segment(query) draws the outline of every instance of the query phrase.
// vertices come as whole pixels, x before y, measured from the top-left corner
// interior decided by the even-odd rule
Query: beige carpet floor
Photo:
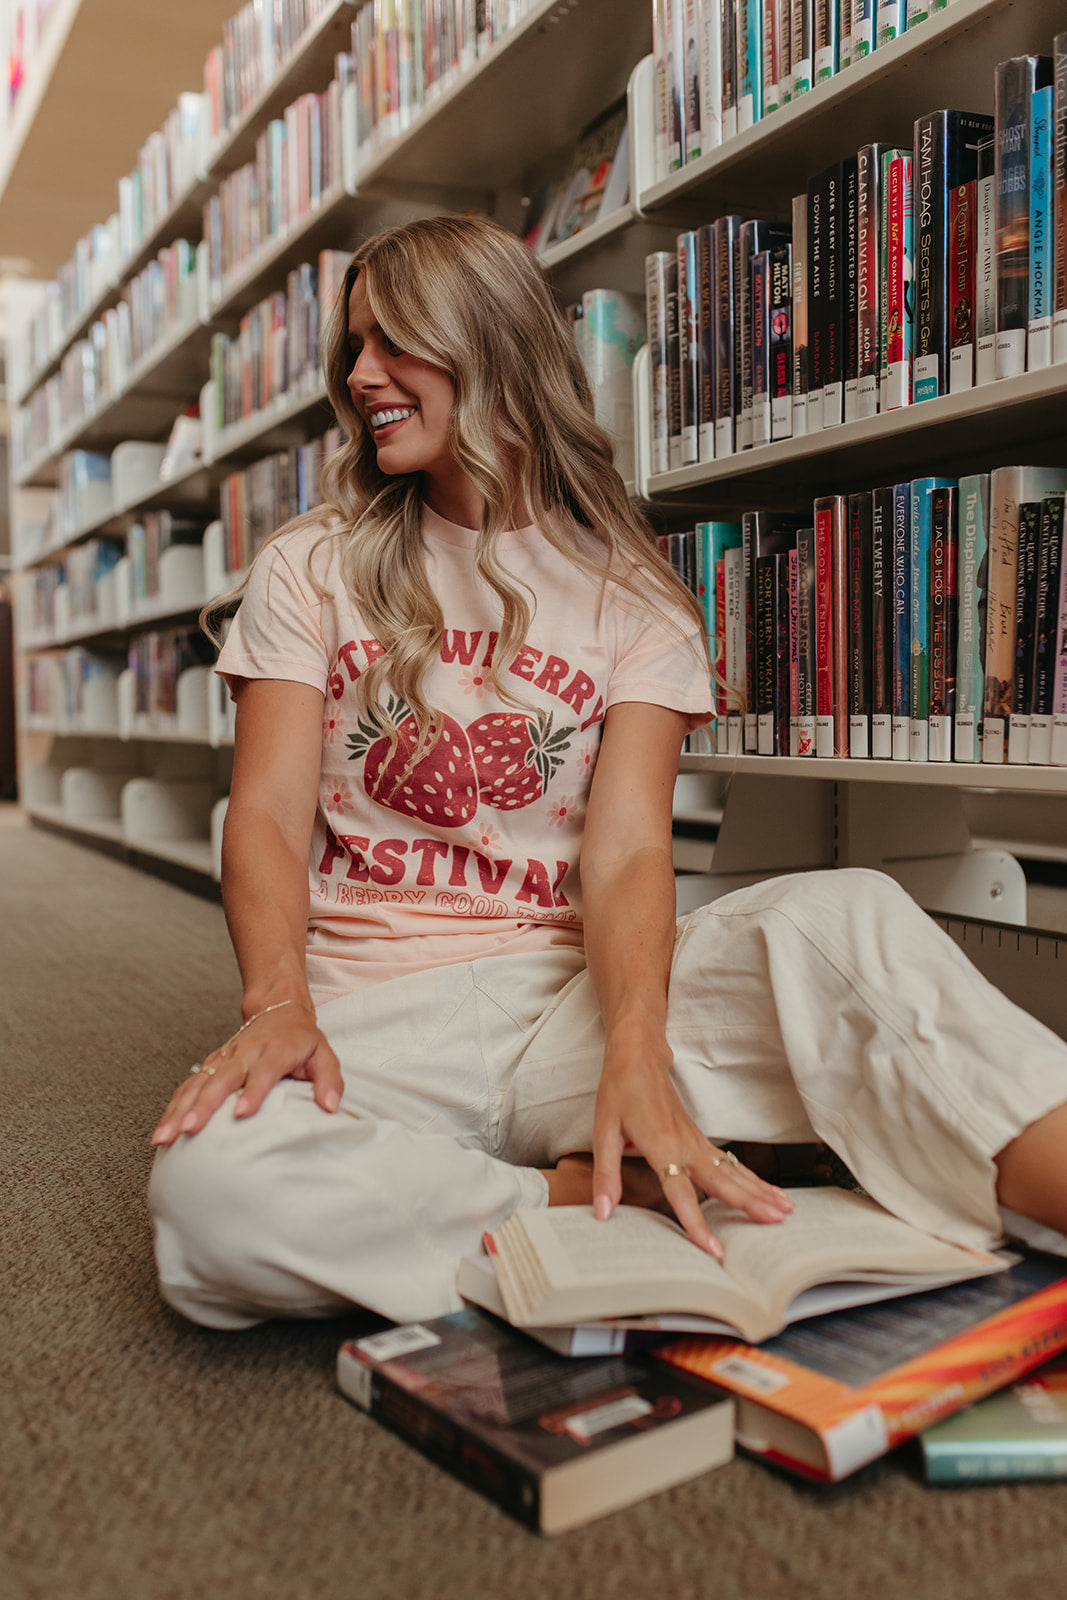
[[[143,1197],[153,1119],[187,1064],[235,1023],[238,988],[219,907],[0,811],[0,1232],[4,1266],[0,1313],[0,1596],[19,1600],[555,1600],[843,1600],[866,1595],[914,1600],[1030,1600],[1066,1592],[1067,1485],[930,1490],[921,1484],[913,1455],[901,1452],[835,1489],[814,1489],[745,1460],[551,1542],[530,1534],[339,1398],[331,1375],[338,1342],[362,1323],[357,1315],[324,1325],[276,1324],[237,1336],[202,1332],[158,1302]]]

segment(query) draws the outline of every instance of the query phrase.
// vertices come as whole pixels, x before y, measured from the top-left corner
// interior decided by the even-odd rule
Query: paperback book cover
[[[892,760],[911,760],[911,740],[911,486],[905,482],[892,487],[892,588],[890,614],[892,711]]]
[[[1067,1279],[1061,1259],[1035,1254],[995,1276],[862,1309],[839,1312],[789,1328],[780,1336],[758,1345],[708,1337],[685,1338],[662,1347],[654,1357],[732,1389],[737,1401],[737,1443],[745,1450],[817,1481],[840,1481],[931,1424],[1016,1379],[1067,1344]]]
[[[756,677],[757,646],[756,641],[756,565],[759,559],[790,548],[795,544],[798,519],[765,512],[745,512],[742,517],[742,546],[744,553],[745,595],[745,656],[746,660],[744,738],[744,751],[757,754],[758,744],[757,682]]]
[[[846,634],[848,654],[848,753],[850,757],[866,759],[871,753],[872,667],[871,611],[872,607],[872,495],[868,490],[849,495],[847,499],[848,617]]]
[[[823,393],[826,380],[827,316],[827,231],[826,223],[828,171],[811,177],[808,186],[807,233],[808,253],[808,353],[807,432],[817,433],[822,427]]]
[[[799,438],[807,432],[807,396],[809,376],[808,292],[808,232],[807,228],[808,196],[804,194],[792,198],[792,348],[793,361],[792,382],[792,433]]]
[[[1052,137],[1053,89],[1051,85],[1034,92],[1031,98],[1030,148],[1029,289],[1029,319],[1027,339],[1027,370],[1036,370],[1050,366],[1052,357],[1053,282],[1053,221],[1051,208],[1053,141]]]
[[[949,393],[963,392],[973,387],[975,379],[976,218],[977,183],[976,179],[951,188],[948,201],[948,321]]]
[[[669,401],[670,361],[668,331],[668,302],[672,275],[677,278],[677,261],[669,252],[656,252],[646,256],[646,291],[647,337],[650,360],[652,473],[657,474],[669,471]]]
[[[975,384],[980,385],[994,380],[996,376],[997,304],[996,259],[995,140],[990,140],[979,148],[975,211],[976,244],[975,258]]]
[[[906,31],[907,23],[907,0],[877,0],[877,44],[883,48]]]
[[[757,219],[748,219],[742,222],[737,232],[734,272],[734,342],[735,388],[739,401],[735,431],[735,449],[739,451],[751,448],[753,443],[753,350],[754,332],[752,290],[752,265],[757,255],[777,245],[790,242],[789,226]]]
[[[845,163],[839,161],[827,170],[820,185],[824,204],[822,215],[823,243],[824,297],[822,309],[823,372],[822,427],[839,426],[844,419],[844,389],[845,367],[843,350],[845,326]]]
[[[716,331],[715,458],[732,455],[736,449],[735,422],[740,406],[740,374],[735,357],[737,339],[736,322],[737,295],[735,269],[739,254],[739,233],[743,218],[734,214],[717,219],[713,225],[715,238],[714,283]]]
[[[436,1462],[539,1532],[554,1535],[729,1461],[732,1455],[732,1406],[721,1390],[635,1355],[574,1362],[476,1309],[469,1309],[420,1324],[409,1324],[342,1345],[337,1358],[337,1382],[343,1394]]]
[[[720,0],[719,6],[722,71],[721,88],[722,102],[722,137],[725,142],[738,133],[738,107],[737,103],[739,78],[738,47],[738,7],[741,0]]]
[[[728,550],[742,548],[742,531],[739,523],[704,521],[697,524],[695,530],[696,591],[703,611],[712,662],[722,681],[716,684],[717,742],[720,753],[728,750],[727,720],[731,711],[737,712],[739,697],[735,696],[733,706],[726,690],[726,634],[720,620],[725,616],[725,595],[719,583],[725,554]]]
[[[877,0],[849,0],[851,13],[851,60],[858,61],[870,54],[875,47],[876,34],[875,19]]]
[[[911,486],[909,567],[910,579],[911,690],[910,699],[910,760],[925,761],[929,759],[930,667],[930,617],[932,516],[931,497],[933,490],[956,485],[955,481],[944,478],[915,479]]]
[[[1023,501],[1018,508],[1018,521],[1014,625],[1015,641],[1008,737],[1008,762],[1015,764],[1027,764],[1029,760],[1030,707],[1032,680],[1034,634],[1036,618],[1038,545],[1041,517],[1041,501]]]
[[[1053,280],[1053,359],[1058,363],[1067,360],[1067,33],[1056,34],[1053,45],[1054,94],[1053,109],[1052,204],[1054,253]]]
[[[842,289],[841,348],[841,362],[844,397],[843,417],[846,422],[855,420],[859,413],[858,405],[859,285],[859,223],[858,156],[851,156],[842,161],[842,198],[843,202],[841,268]]]
[[[815,603],[814,608],[816,715],[816,754],[820,757],[844,756],[848,754],[847,662],[847,554],[846,504],[843,495],[817,498],[814,504]]]
[[[838,0],[815,0],[814,15],[814,82],[822,82],[835,76],[839,68]]]
[[[815,581],[814,527],[798,529],[796,536],[797,578],[796,633],[797,691],[795,753],[801,757],[814,756],[816,752],[815,706],[816,702],[815,677],[816,672],[814,623]]]
[[[814,30],[814,0],[791,0],[791,50],[792,98],[796,98],[810,91],[814,78],[813,40]]]
[[[712,225],[703,225],[697,232],[697,260],[698,294],[697,309],[700,356],[700,379],[697,427],[698,460],[711,461],[715,456],[715,362],[716,356],[714,282],[714,233]]]
[[[736,0],[738,23],[738,55],[737,127],[739,133],[751,127],[763,117],[762,0]]]
[[[882,409],[890,410],[911,404],[914,315],[912,175],[912,157],[908,151],[887,158],[882,177],[886,192],[887,224],[886,228],[885,323],[886,327],[885,380]]]
[[[1025,1377],[923,1432],[920,1439],[926,1482],[951,1484],[1067,1478],[1067,1357],[1059,1355],[1028,1373]]]
[[[678,234],[677,244],[680,425],[680,465],[695,464],[698,459],[698,440],[702,378],[702,354],[699,323],[699,299],[700,295],[697,234],[692,230]]]
[[[771,443],[770,338],[770,251],[762,250],[752,258],[750,279],[751,345],[750,371],[751,389],[749,408],[749,439],[753,448]]]
[[[793,430],[793,344],[792,321],[793,300],[792,281],[792,245],[780,244],[769,252],[770,285],[769,296],[769,388],[771,435],[772,442],[791,437]]]

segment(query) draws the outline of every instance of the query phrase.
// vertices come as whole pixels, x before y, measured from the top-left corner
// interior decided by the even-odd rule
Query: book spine
[[[912,244],[912,159],[909,153],[903,152],[890,161],[887,188],[888,211],[886,337],[886,390],[883,409],[890,410],[911,404],[914,304],[913,283],[911,275]]]
[[[823,387],[825,382],[825,347],[826,253],[824,173],[809,180],[808,193],[808,351],[807,429],[809,433],[819,432],[822,424]]]
[[[666,270],[665,298],[666,316],[667,379],[667,433],[669,470],[675,470],[683,464],[682,449],[682,363],[681,356],[682,322],[680,315],[680,289],[677,256],[670,257]]]
[[[666,0],[652,0],[653,79],[654,161],[657,178],[664,179],[670,170],[668,156],[669,124],[667,77],[668,70],[665,8]]]
[[[871,602],[870,623],[871,645],[871,708],[870,753],[873,759],[890,759],[892,754],[892,738],[890,626],[890,596],[892,561],[892,491],[884,488],[873,491],[871,498]]]
[[[797,729],[796,754],[801,757],[814,756],[816,751],[814,598],[815,578],[814,528],[801,528],[796,535],[797,569]]]
[[[1053,661],[1051,763],[1060,766],[1067,765],[1067,553],[1061,540],[1060,569],[1054,657]],[[1067,540],[1067,526],[1063,537]]]
[[[851,58],[853,62],[861,60],[875,48],[875,22],[876,0],[851,0]]]
[[[836,530],[839,513],[838,497],[817,498],[814,505],[814,607],[816,756],[830,757],[834,756],[835,714],[834,697],[835,675],[834,601]]]
[[[791,35],[792,95],[794,99],[806,93],[811,89],[814,78],[813,49],[813,0],[791,0]]]
[[[857,175],[856,366],[857,378],[855,406],[852,421],[877,414],[879,402],[880,240],[881,202],[881,151],[878,145],[866,145],[857,153]]]
[[[1049,496],[1042,500],[1037,573],[1037,593],[1031,678],[1029,757],[1031,763],[1046,765],[1051,761],[1053,695],[1053,666],[1056,638],[1057,613],[1064,518],[1064,496]]]
[[[710,642],[712,663],[715,670],[716,735],[718,744],[721,730],[725,730],[728,711],[726,679],[726,604],[725,557],[720,552],[714,562],[714,629],[713,638]]]
[[[975,222],[977,179],[952,187],[949,196],[948,234],[948,312],[947,321],[949,332],[949,393],[959,393],[971,389],[974,383],[975,333],[975,263],[976,233]]]
[[[844,418],[846,422],[855,420],[859,414],[859,379],[858,356],[859,330],[858,267],[859,198],[858,193],[858,156],[844,159],[842,166],[843,217],[842,240],[842,286],[843,296],[841,354],[844,391]]]
[[[942,332],[944,317],[943,263],[945,255],[944,205],[945,199],[945,146],[949,113],[935,111],[918,118],[914,128],[913,206],[914,212],[914,298],[915,302],[913,398],[916,402],[938,397],[946,375],[941,359]]]
[[[773,247],[769,256],[769,388],[771,439],[775,441],[791,437],[793,429],[792,245],[784,244]]]
[[[653,474],[661,474],[669,470],[669,360],[667,308],[670,256],[668,252],[656,252],[646,256],[646,311],[651,393],[651,450]]]
[[[755,562],[754,650],[755,654],[755,681],[757,732],[757,753],[762,756],[775,755],[775,710],[777,667],[777,616],[774,554],[758,555]]]
[[[1053,185],[1052,200],[1054,255],[1053,358],[1056,363],[1067,361],[1067,32],[1055,36],[1053,47],[1054,92],[1053,119]]]
[[[736,755],[740,749],[745,677],[744,554],[740,544],[740,531],[736,529],[737,541],[727,547],[724,553],[726,608],[726,634],[725,673],[727,685],[727,733],[726,754]]]
[[[844,185],[843,164],[837,163],[826,171],[825,198],[824,266],[825,270],[824,333],[824,370],[822,420],[823,427],[840,425],[844,418],[843,402],[844,376],[843,339],[845,294],[844,283],[845,228],[843,189]]]
[[[1041,505],[1037,500],[1020,503],[1018,510],[1018,546],[1014,606],[1014,651],[1011,681],[1011,709],[1009,717],[1007,760],[1013,764],[1029,763],[1029,748],[1031,680],[1036,603],[1036,581]]]
[[[929,748],[929,620],[931,513],[930,497],[935,484],[931,479],[918,479],[911,484],[909,569],[910,575],[911,695],[911,736],[910,757],[911,761],[927,761]]]
[[[833,527],[834,548],[833,557],[832,624],[833,628],[833,753],[835,757],[847,757],[849,753],[849,672],[848,639],[849,613],[848,512],[846,496],[835,496]]]
[[[751,411],[750,430],[752,447],[771,443],[770,332],[770,251],[763,250],[752,258],[750,297],[752,337],[751,342]]]
[[[685,98],[686,164],[700,158],[705,147],[703,123],[702,66],[703,29],[699,0],[684,0],[684,68],[683,73]]]
[[[846,632],[848,677],[848,755],[853,758],[865,759],[871,754],[871,615],[872,497],[869,491],[849,495],[847,502],[847,551],[848,573],[847,598],[848,607]]]
[[[734,280],[735,285],[734,348],[737,400],[735,423],[735,451],[740,452],[752,447],[752,344],[753,334],[751,294],[752,288],[752,264],[757,226],[756,221],[746,220],[739,226],[735,247]]]
[[[696,232],[688,231],[678,235],[676,247],[678,284],[680,437],[680,465],[697,463],[701,384],[701,352],[698,311],[700,291]]]
[[[838,10],[837,0],[815,0],[814,13],[813,82],[825,81],[836,75],[839,65]]]
[[[891,638],[892,656],[892,760],[909,760],[911,751],[911,712],[910,501],[910,486],[904,482],[893,487]]]
[[[778,0],[761,0],[762,81],[763,87],[763,101],[762,116],[768,116],[780,106],[779,66],[779,50],[780,44],[778,10]]]
[[[907,22],[906,0],[877,0],[877,46],[884,46],[903,34],[906,30]]]
[[[805,193],[792,199],[792,330],[793,352],[792,387],[792,434],[798,437],[807,432],[807,397],[809,374],[808,306],[809,302],[807,226],[808,198]]]
[[[672,172],[678,170],[684,165],[686,158],[685,95],[684,71],[685,37],[683,0],[663,0],[666,54],[667,128],[667,171]]]
[[[929,760],[943,762],[952,760],[952,738],[955,707],[955,674],[957,607],[957,489],[951,486],[934,490],[931,496],[930,623],[930,705]]]
[[[1051,199],[1052,185],[1052,144],[1053,88],[1049,86],[1035,91],[1031,99],[1030,159],[1030,206],[1029,317],[1027,337],[1027,370],[1037,370],[1050,366],[1052,358],[1053,264]]]
[[[774,755],[787,757],[790,753],[791,679],[791,654],[790,575],[791,565],[795,576],[795,549],[777,551],[774,557],[775,610],[774,747]]]
[[[698,460],[711,462],[715,455],[715,377],[714,298],[713,294],[714,234],[711,225],[704,225],[697,231],[698,331],[700,351],[700,381],[697,426]]]
[[[995,138],[979,148],[975,211],[976,244],[975,253],[975,383],[980,386],[996,378],[996,340],[997,318],[996,253]]]
[[[723,139],[723,76],[722,31],[719,6],[715,0],[698,0],[701,23],[701,137],[703,154],[720,146]]]
[[[798,627],[799,577],[797,549],[795,545],[788,551],[788,620],[787,637],[789,668],[789,698],[788,741],[787,753],[791,756],[797,756],[799,752],[799,647]]]
[[[1030,99],[1035,77],[1035,60],[1031,57],[1020,57],[999,63],[995,71],[995,234],[997,307],[996,378],[1019,376],[1026,368],[1026,338],[1029,315],[1029,187]]]
[[[958,568],[958,615],[954,760],[976,762],[980,759],[979,739],[983,701],[982,606],[983,594],[981,579],[986,565],[989,500],[989,474],[977,474],[960,479],[958,502],[959,547]]]
[[[715,458],[733,455],[735,448],[735,402],[736,380],[735,351],[735,291],[734,270],[739,218],[732,216],[718,218],[715,223],[716,390],[715,419]]]
[[[738,90],[737,27],[737,6],[741,0],[721,0],[720,13],[720,30],[722,69],[722,136],[724,141],[736,136],[738,129],[737,94]]]
[[[1011,469],[991,475],[988,568],[982,733],[982,761],[986,764],[1000,764],[1005,760],[1007,725],[1010,716],[1015,643],[1015,595],[1018,566],[1018,532],[1019,514],[1018,493],[1005,477]]]
[[[758,753],[758,722],[756,686],[755,618],[755,567],[758,521],[759,513],[745,512],[742,517],[743,570],[745,587],[744,605],[745,653],[745,707],[743,727],[743,748],[745,753]]]
[[[793,95],[792,44],[792,0],[774,0],[774,7],[778,38],[777,73],[778,100],[780,105],[788,104]]]
[[[738,132],[744,131],[760,120],[763,114],[762,103],[762,41],[761,36],[762,0],[736,0],[738,31],[738,85],[737,104]]]

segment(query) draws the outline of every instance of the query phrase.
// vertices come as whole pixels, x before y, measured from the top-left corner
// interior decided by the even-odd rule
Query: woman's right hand
[[[293,1004],[262,1013],[207,1057],[175,1091],[151,1138],[152,1145],[170,1146],[182,1135],[198,1134],[227,1098],[240,1094],[233,1115],[241,1119],[257,1112],[270,1089],[286,1076],[312,1083],[316,1102],[327,1112],[336,1112],[344,1089],[338,1059],[317,1024],[311,1007]]]

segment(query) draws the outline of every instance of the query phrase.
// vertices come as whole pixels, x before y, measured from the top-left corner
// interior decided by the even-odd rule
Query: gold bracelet
[[[219,1054],[225,1056],[232,1044],[243,1031],[262,1016],[295,1002],[291,999],[287,999],[268,1006],[253,1015],[236,1030],[219,1049]]]

